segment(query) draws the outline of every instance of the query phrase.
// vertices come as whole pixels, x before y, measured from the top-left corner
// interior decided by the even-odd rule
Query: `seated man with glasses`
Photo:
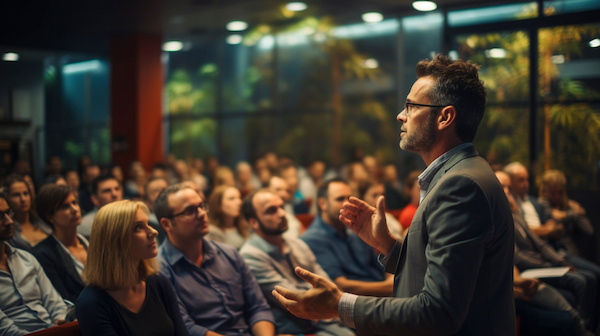
[[[12,238],[14,232],[13,221],[14,212],[9,207],[6,195],[0,192],[0,325],[0,335],[24,335],[39,330],[48,328],[54,325],[65,323],[65,317],[68,309],[61,296],[54,288],[37,260],[28,252],[10,246],[6,241]]]
[[[201,196],[192,189],[181,185],[173,185],[162,191],[157,198],[154,205],[155,214],[167,234],[167,238],[159,249],[160,272],[170,280],[178,297],[180,308],[184,322],[190,335],[252,335],[256,336],[269,335],[275,334],[274,318],[258,284],[247,266],[235,248],[221,243],[210,241],[204,238],[208,233],[207,206]]]

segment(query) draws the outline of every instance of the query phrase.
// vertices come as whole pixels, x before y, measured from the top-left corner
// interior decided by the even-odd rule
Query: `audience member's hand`
[[[514,286],[515,288],[519,288],[527,298],[526,300],[530,300],[533,296],[537,290],[541,280],[537,279],[524,278],[514,279]]]
[[[56,326],[61,325],[67,323],[67,321],[63,319],[56,319],[55,321],[55,325],[58,325]]]
[[[361,200],[355,197],[350,197],[348,201],[344,202],[343,207],[340,211],[339,219],[348,227],[354,231],[363,241],[385,254],[389,253],[396,241],[389,231],[385,217],[385,198],[381,196],[377,199],[376,208]]]
[[[335,284],[329,281],[324,278],[299,267],[296,267],[295,272],[302,279],[310,283],[314,287],[306,291],[295,291],[289,290],[280,286],[276,286],[272,293],[279,302],[289,311],[296,316],[305,319],[325,319],[338,317],[338,303],[343,293],[339,290]]]
[[[584,208],[577,202],[572,200],[569,200],[568,203],[569,203],[569,207],[574,211],[575,215],[580,216],[585,216],[586,212]]]

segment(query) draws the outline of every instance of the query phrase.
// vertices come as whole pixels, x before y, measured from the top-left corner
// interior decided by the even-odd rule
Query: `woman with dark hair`
[[[168,280],[157,274],[157,266],[155,260],[157,254],[156,241],[157,232],[148,223],[148,208],[141,202],[125,200],[110,203],[104,206],[98,211],[92,227],[88,258],[83,274],[84,279],[88,285],[82,292],[76,304],[76,313],[83,335],[189,335],[179,312],[176,296]]]
[[[53,234],[34,247],[33,253],[40,263],[51,282],[64,299],[75,302],[85,285],[81,277],[87,258],[88,240],[81,235],[77,234],[77,227],[81,221],[81,213],[77,198],[73,191],[66,185],[47,184],[43,186],[38,193],[36,205],[37,213],[53,230]]]
[[[7,177],[4,184],[5,191],[8,195],[9,205],[14,211],[14,226],[15,232],[13,238],[8,241],[12,246],[26,250],[31,252],[34,246],[46,238],[52,231],[51,227],[39,219],[34,207],[34,198],[30,187],[22,175],[12,174]]]
[[[209,197],[208,204],[209,210],[208,214],[209,226],[209,231],[208,238],[211,240],[228,244],[234,246],[238,251],[250,235],[248,225],[242,217],[241,212],[242,201],[240,191],[234,186],[223,185],[214,189]]]

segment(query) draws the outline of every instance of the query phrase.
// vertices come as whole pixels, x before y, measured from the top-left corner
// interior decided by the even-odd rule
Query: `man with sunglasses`
[[[159,248],[160,272],[170,280],[178,297],[183,319],[191,336],[236,335],[273,336],[275,332],[274,318],[255,278],[236,249],[228,245],[210,241],[204,238],[208,233],[207,205],[201,196],[191,188],[180,185],[175,185],[167,188],[160,193],[154,204],[154,211],[161,225],[166,232],[167,238]]]
[[[341,292],[334,284],[321,277],[300,268],[296,268],[296,274],[314,285],[310,290],[302,292],[276,287],[273,294],[295,315],[305,318],[324,318],[339,317],[345,325],[356,328],[359,335],[515,335],[515,312],[513,298],[513,274],[514,230],[510,208],[503,190],[488,163],[478,155],[472,143],[485,109],[486,93],[478,74],[478,67],[471,63],[438,55],[432,60],[424,60],[417,64],[417,78],[397,119],[401,122],[400,148],[420,155],[427,165],[418,182],[421,190],[420,202],[404,242],[398,241],[390,234],[385,219],[384,197],[378,198],[376,208],[354,197],[345,202],[340,214],[340,220],[354,231],[367,243],[381,252],[380,259],[386,270],[395,275],[394,297],[381,298],[361,296]]]
[[[9,207],[6,195],[0,192],[0,335],[23,335],[60,324],[65,323],[65,317],[68,309],[62,298],[52,285],[41,266],[34,256],[28,252],[10,246],[6,241],[11,239],[13,235],[13,220],[14,212]]]

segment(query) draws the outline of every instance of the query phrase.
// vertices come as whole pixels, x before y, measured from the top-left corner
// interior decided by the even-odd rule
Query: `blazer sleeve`
[[[64,283],[61,274],[60,269],[66,267],[60,264],[60,256],[57,255],[58,251],[54,247],[49,241],[44,241],[37,245],[33,250],[34,255],[41,265],[48,278],[56,290],[58,291],[62,298],[72,300],[69,297],[69,292]],[[53,239],[55,238],[49,237],[46,239]]]
[[[467,316],[474,292],[478,285],[477,280],[487,245],[494,235],[491,205],[479,184],[471,178],[455,174],[439,181],[435,192],[430,192],[422,219],[423,223],[422,230],[427,230],[427,247],[424,252],[427,265],[424,277],[424,285],[421,292],[411,297],[395,298],[385,298],[359,297],[356,302],[354,312],[354,319],[357,331],[362,335],[426,335],[453,334],[459,330]],[[410,238],[406,246],[410,249]]]

